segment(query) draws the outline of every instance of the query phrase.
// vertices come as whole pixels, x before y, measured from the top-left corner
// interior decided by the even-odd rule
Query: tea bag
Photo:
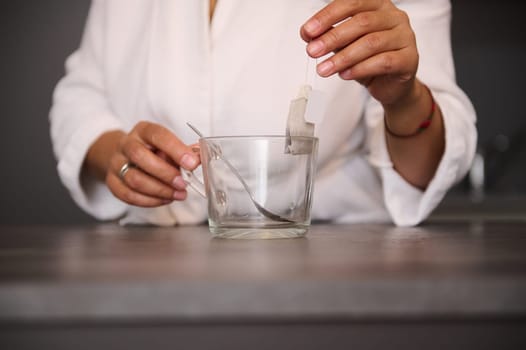
[[[325,102],[324,95],[321,91],[312,89],[311,85],[307,84],[303,84],[299,90],[298,96],[291,101],[287,122],[286,133],[287,138],[286,153],[297,154],[305,154],[311,152],[310,145],[313,143],[302,142],[301,139],[295,139],[294,136],[314,136],[315,124],[322,121],[325,110]]]
[[[298,154],[306,154],[311,152],[311,143],[302,141],[294,136],[306,136],[310,137],[314,136],[315,128],[315,124],[321,122],[325,113],[325,97],[322,91],[312,89],[312,86],[308,83],[309,69],[311,60],[309,59],[307,64],[305,82],[300,88],[297,97],[291,101],[287,122],[286,130],[287,142],[285,149],[285,153]]]

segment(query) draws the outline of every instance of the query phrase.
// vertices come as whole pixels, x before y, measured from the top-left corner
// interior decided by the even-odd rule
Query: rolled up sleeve
[[[409,14],[412,26],[416,34],[420,58],[420,62],[417,77],[429,87],[442,112],[445,131],[445,151],[434,176],[425,191],[415,188],[404,179],[394,169],[387,150],[383,118],[383,110],[380,104],[371,98],[367,103],[366,112],[368,160],[376,168],[381,178],[384,201],[387,209],[394,223],[399,226],[413,226],[423,221],[441,201],[448,190],[465,176],[470,166],[475,153],[477,137],[475,125],[476,116],[475,111],[469,99],[456,83],[450,37],[451,6],[448,0],[413,1],[401,1],[397,4]]]
[[[88,17],[81,44],[78,50],[69,57],[66,63],[66,73],[57,86],[53,95],[53,102],[49,117],[50,121],[50,130],[54,153],[58,163],[58,173],[61,180],[66,187],[77,204],[87,212],[97,218],[102,220],[116,218],[122,215],[126,209],[126,205],[115,198],[103,183],[82,172],[84,160],[89,148],[98,137],[105,132],[112,130],[122,129],[121,123],[112,111],[105,94],[103,57],[104,53],[104,31],[105,3],[101,1],[93,1]]]

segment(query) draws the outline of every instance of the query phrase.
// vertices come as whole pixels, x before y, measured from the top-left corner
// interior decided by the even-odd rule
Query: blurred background
[[[0,96],[3,112],[0,142],[1,167],[0,180],[0,224],[90,223],[94,221],[77,208],[58,179],[49,136],[48,116],[53,88],[63,74],[65,58],[78,46],[90,0],[21,0],[17,1],[5,1],[0,4],[0,71],[1,75]],[[458,82],[470,97],[478,113],[479,147],[477,161],[470,175],[450,192],[436,213],[444,215],[454,212],[458,214],[458,208],[475,210],[488,205],[503,212],[524,212],[526,199],[526,108],[523,104],[526,80],[526,25],[523,15],[526,4],[509,0],[496,1],[482,0],[453,0],[453,13],[452,36]]]

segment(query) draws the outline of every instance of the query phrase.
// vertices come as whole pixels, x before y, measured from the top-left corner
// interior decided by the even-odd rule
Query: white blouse
[[[60,177],[78,205],[96,218],[103,220],[122,218],[122,223],[149,223],[161,225],[200,223],[207,217],[205,200],[190,189],[187,200],[149,209],[129,206],[115,198],[105,185],[80,170],[89,146],[104,132],[117,129],[128,131],[140,120],[149,120],[166,126],[186,143],[196,143],[196,136],[185,124],[188,120],[208,135],[261,134],[284,134],[290,100],[295,97],[301,84],[308,80],[315,89],[323,91],[328,102],[324,118],[315,128],[320,141],[317,176],[311,218],[341,222],[393,222],[397,225],[415,225],[425,219],[441,200],[448,189],[467,172],[474,154],[476,142],[475,113],[469,100],[456,84],[450,41],[451,6],[449,0],[401,0],[394,3],[408,13],[417,38],[420,60],[417,77],[430,88],[443,113],[446,137],[445,153],[428,188],[422,191],[410,185],[394,170],[386,148],[382,108],[360,84],[337,77],[323,78],[316,76],[313,63],[307,75],[308,61],[304,44],[299,35],[299,27],[327,2],[320,0],[219,0],[211,24],[208,17],[209,0],[95,0],[92,4],[80,48],[67,59],[65,76],[56,87],[50,116],[52,140]]]

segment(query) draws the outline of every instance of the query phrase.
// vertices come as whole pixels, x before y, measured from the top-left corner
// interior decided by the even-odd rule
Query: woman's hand
[[[370,94],[385,106],[396,104],[412,94],[417,86],[415,76],[418,65],[418,55],[415,36],[406,13],[400,10],[389,0],[334,0],[308,20],[301,28],[301,36],[307,43],[307,53],[314,58],[319,58],[331,52],[335,54],[317,65],[318,74],[325,77],[338,73],[343,80],[356,80],[368,88]]]
[[[419,60],[415,36],[406,13],[397,8],[390,0],[334,0],[308,20],[302,27],[300,32],[303,39],[308,42],[307,51],[311,57],[318,58],[332,52],[335,54],[318,64],[317,70],[320,76],[327,77],[337,73],[344,80],[355,80],[367,87],[370,94],[383,105],[386,121],[391,131],[403,135],[414,133],[429,114],[432,104],[432,97],[429,90],[415,77]],[[395,169],[410,183],[417,187],[425,189],[434,175],[444,151],[444,130],[440,107],[437,108],[431,124],[425,133],[415,134],[415,137],[397,138],[387,133],[386,137],[388,150]]]
[[[167,129],[159,125],[148,122],[139,122],[129,134],[119,131],[109,132],[101,136],[89,150],[85,164],[89,170],[105,181],[109,189],[116,197],[129,204],[144,207],[153,207],[167,204],[175,200],[185,200],[187,195],[186,185],[181,176],[180,167],[190,170],[196,169],[200,162],[199,156],[192,151],[192,147],[186,145]],[[122,177],[121,170],[125,163],[133,164]]]

